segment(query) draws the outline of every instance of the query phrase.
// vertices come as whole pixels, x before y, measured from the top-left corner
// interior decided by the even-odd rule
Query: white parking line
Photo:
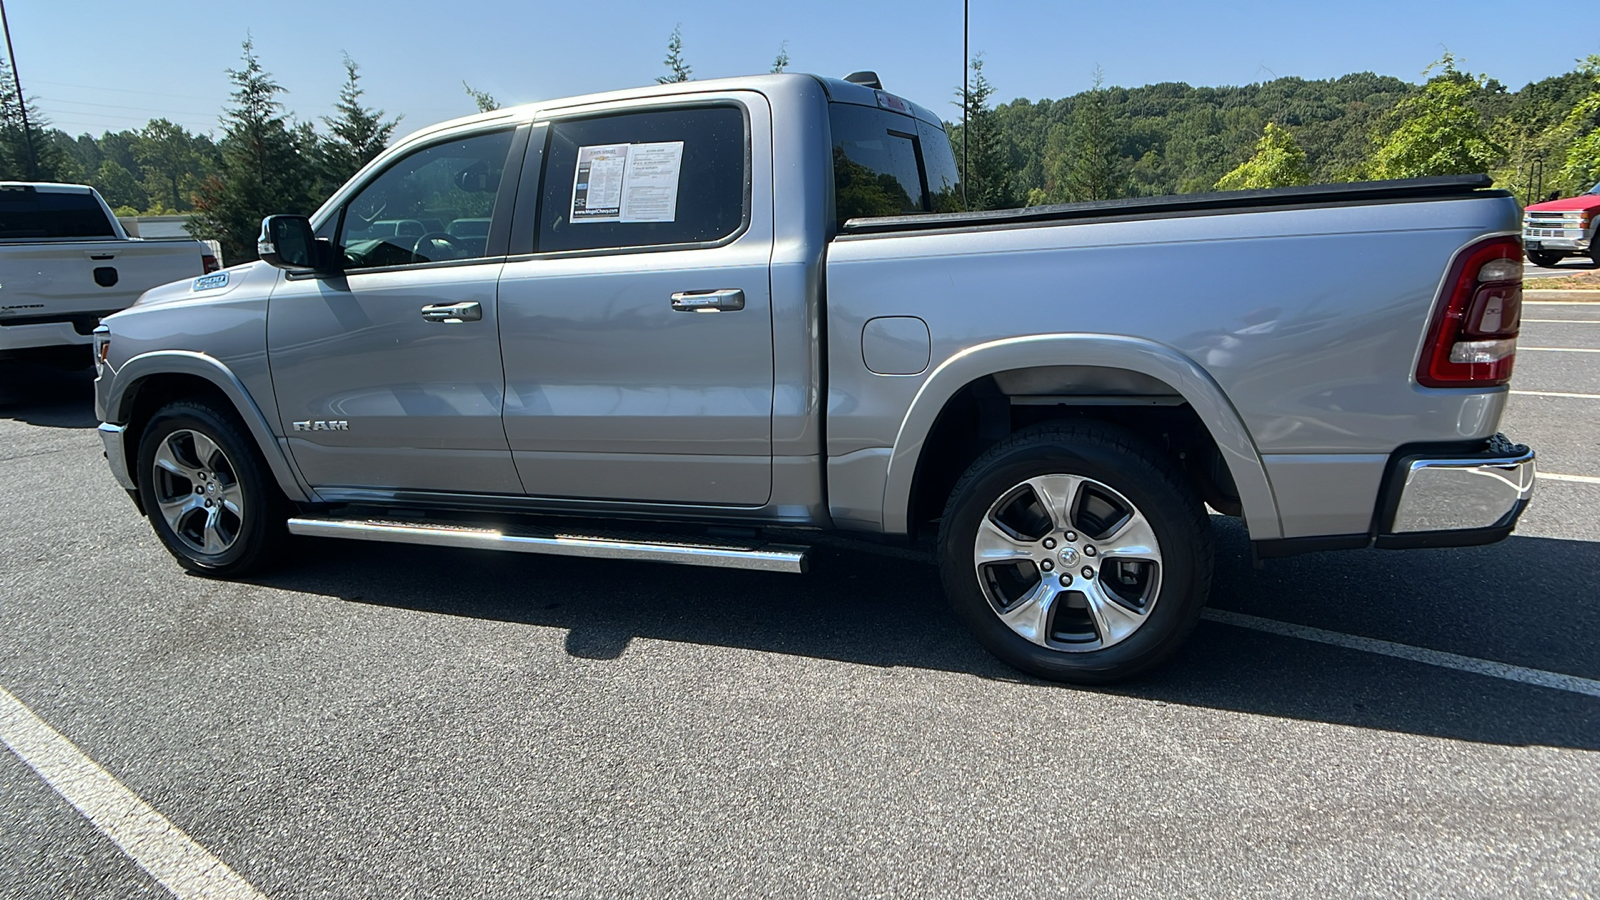
[[[1519,347],[1519,351],[1569,352],[1588,353],[1600,353],[1600,348],[1591,349],[1589,348],[1564,348],[1542,347]]]
[[[1554,473],[1536,472],[1536,479],[1541,480],[1548,480],[1590,484],[1600,484],[1600,477],[1577,475],[1556,474]]]
[[[1522,305],[1525,306],[1573,306],[1588,307],[1600,309],[1600,304],[1595,301],[1543,301],[1525,300]]]
[[[1542,687],[1600,698],[1600,681],[1564,674],[1517,666],[1376,639],[1341,633],[1218,609],[1206,609],[1202,614],[1203,618],[1224,624],[1351,649]]]
[[[1513,390],[1509,393],[1513,395],[1535,396],[1557,398],[1580,399],[1591,399],[1600,400],[1600,394],[1595,394],[1560,392],[1534,391],[1525,391]]]
[[[264,900],[266,896],[145,802],[35,714],[6,689],[0,687],[0,740],[135,862],[179,899]]]
[[[1581,324],[1600,325],[1600,319],[1585,320],[1555,319],[1535,319],[1523,318],[1519,320],[1522,323],[1548,323],[1571,324]]]

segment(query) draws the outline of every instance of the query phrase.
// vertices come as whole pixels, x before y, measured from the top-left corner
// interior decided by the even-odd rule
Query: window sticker
[[[619,222],[623,181],[630,148],[628,144],[579,147],[570,218],[571,222]]]
[[[674,222],[684,146],[684,141],[633,144],[626,169],[620,218],[621,222]]]
[[[684,141],[585,146],[579,147],[570,214],[571,223],[602,222],[641,223],[675,221]]]

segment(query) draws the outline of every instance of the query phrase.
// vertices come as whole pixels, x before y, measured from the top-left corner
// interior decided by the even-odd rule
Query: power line
[[[78,114],[89,116],[127,117],[121,114],[141,113],[146,118],[166,117],[176,119],[215,119],[221,115],[222,110],[212,111],[180,110],[146,107],[122,104],[103,104],[84,101],[67,100],[48,96],[36,95],[36,104],[59,113]],[[119,111],[119,113],[105,112],[103,110]]]
[[[223,104],[229,102],[228,98],[221,98],[209,96],[187,95],[127,89],[114,88],[97,85],[89,85],[50,81],[36,78],[35,83],[44,84],[61,87],[72,87],[99,92],[106,91],[185,99],[193,99]]]
[[[209,115],[209,111],[187,110],[178,110],[140,106],[126,103],[113,104],[64,99],[48,95],[36,95],[37,101],[78,106],[89,106],[113,109],[134,110],[154,112],[164,112],[188,115]]]
[[[51,112],[50,116],[51,122],[72,121],[120,120],[144,122],[159,118],[134,109],[120,114],[95,110],[69,109],[59,109]],[[215,127],[216,118],[202,115],[186,115],[174,114],[166,117],[170,120],[183,125],[186,121],[205,120],[209,123],[205,127]]]
[[[80,129],[87,133],[97,130],[109,133],[125,131],[139,131],[141,126],[148,123],[150,119],[138,117],[116,117],[124,122],[135,123],[131,125],[121,125],[101,119],[78,119],[70,118],[53,118],[51,123],[52,127],[65,131]],[[189,129],[197,134],[210,134],[203,129],[197,131],[180,121],[174,123]]]

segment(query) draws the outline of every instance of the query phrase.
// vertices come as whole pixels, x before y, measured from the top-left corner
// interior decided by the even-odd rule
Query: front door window
[[[337,244],[344,254],[346,269],[368,269],[433,262],[476,259],[491,255],[488,246],[490,227],[512,139],[510,130],[466,137],[432,145],[401,158],[367,184],[346,204]]]

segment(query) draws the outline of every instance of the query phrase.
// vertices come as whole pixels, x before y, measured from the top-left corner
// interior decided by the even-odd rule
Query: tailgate
[[[171,281],[203,274],[203,245],[190,241],[135,241],[109,240],[30,243],[0,246],[0,326],[70,321],[80,325],[79,330],[88,333],[100,317],[130,306],[145,290]]]

